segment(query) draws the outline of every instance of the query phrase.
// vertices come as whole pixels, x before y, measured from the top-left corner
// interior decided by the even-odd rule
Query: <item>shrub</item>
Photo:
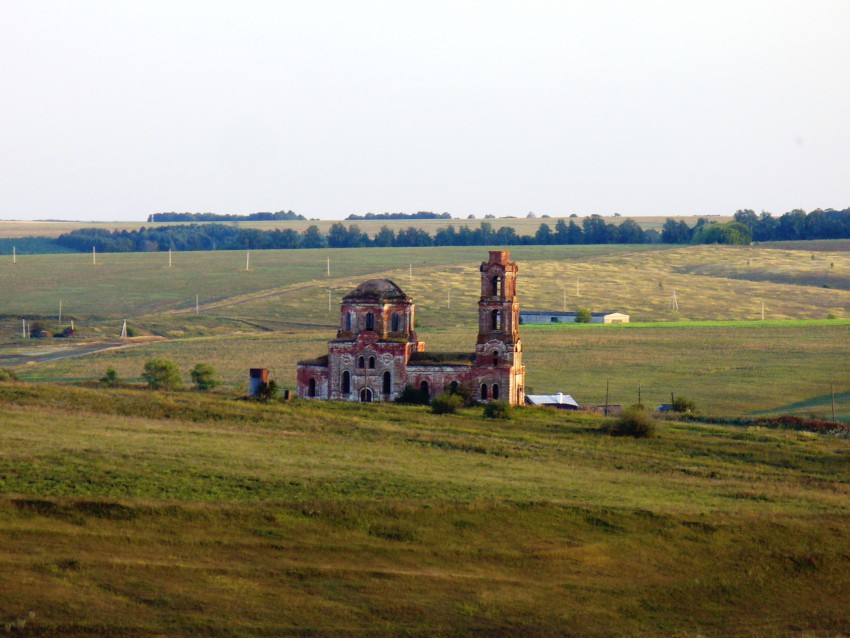
[[[422,405],[428,405],[430,402],[426,394],[422,393],[420,389],[415,388],[410,385],[406,385],[400,396],[396,399],[396,403]]]
[[[589,308],[581,308],[576,311],[575,323],[590,323],[592,318],[592,314]]]
[[[4,368],[0,368],[0,381],[17,381],[18,379],[17,375],[13,372]]]
[[[695,412],[696,408],[695,403],[691,400],[681,396],[678,396],[673,399],[671,406],[671,410],[675,412],[682,413]]]
[[[453,414],[464,405],[464,398],[459,394],[455,394],[448,392],[444,392],[433,399],[431,403],[431,411],[435,414]]]
[[[145,363],[142,377],[148,384],[151,389],[163,389],[168,390],[175,389],[179,389],[183,387],[182,379],[180,375],[178,367],[172,361],[163,359],[151,359]]]
[[[264,402],[268,402],[272,400],[276,394],[278,390],[278,386],[275,380],[270,380],[269,382],[260,385],[259,392],[257,396],[259,400]]]
[[[106,370],[104,376],[100,378],[100,382],[104,383],[108,385],[113,385],[117,384],[118,380],[118,376],[116,371],[113,366],[109,366]]]
[[[483,414],[485,418],[496,419],[509,419],[511,414],[511,409],[510,404],[505,401],[492,401],[484,405]]]
[[[204,363],[198,363],[192,370],[190,374],[191,378],[197,389],[203,391],[212,389],[220,385],[220,381],[216,377],[216,371],[211,365]]]
[[[655,431],[655,422],[651,414],[640,404],[635,404],[626,409],[618,419],[605,425],[603,429],[608,434],[612,436],[631,436],[635,438],[648,438],[653,436]]]

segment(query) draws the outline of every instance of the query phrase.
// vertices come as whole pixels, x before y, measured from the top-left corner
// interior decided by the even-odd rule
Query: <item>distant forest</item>
[[[226,224],[191,224],[111,231],[97,228],[78,229],[55,238],[21,238],[0,240],[0,251],[9,255],[14,244],[20,253],[84,252],[94,249],[100,252],[147,252],[168,250],[203,251],[208,250],[342,248],[359,247],[418,247],[437,246],[631,244],[657,243],[672,244],[748,244],[752,242],[850,238],[850,208],[843,210],[790,211],[777,218],[765,212],[757,214],[750,210],[737,210],[732,221],[721,223],[700,218],[692,228],[683,221],[667,219],[660,232],[653,229],[644,230],[632,219],[609,223],[599,215],[582,218],[578,224],[576,219],[558,219],[553,227],[543,221],[533,235],[519,235],[513,227],[496,228],[488,221],[481,222],[477,228],[450,226],[436,230],[433,235],[413,226],[396,231],[384,226],[372,238],[354,224],[334,223],[325,234],[315,224],[300,232],[290,229],[259,230]]]
[[[404,213],[382,213],[378,214],[372,213],[367,213],[363,215],[352,214],[347,217],[345,221],[366,220],[379,220],[432,219],[452,219],[451,215],[448,212],[440,214],[424,211],[410,214]]]
[[[275,213],[259,212],[246,215],[206,213],[181,213],[171,212],[155,213],[148,216],[147,223],[182,222],[224,222],[255,221],[306,220],[303,215],[297,214],[292,211],[280,211]]]

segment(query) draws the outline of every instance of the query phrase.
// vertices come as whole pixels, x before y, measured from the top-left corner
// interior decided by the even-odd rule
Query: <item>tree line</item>
[[[410,227],[396,231],[384,226],[372,237],[353,224],[334,223],[325,234],[315,224],[300,232],[291,229],[257,230],[221,224],[197,224],[144,228],[133,230],[80,229],[62,235],[54,241],[64,250],[89,251],[93,248],[101,252],[130,252],[174,250],[202,251],[209,250],[392,247],[511,245],[630,244],[656,243],[679,244],[748,244],[752,241],[767,241],[850,238],[850,208],[840,211],[819,209],[808,213],[796,210],[774,219],[768,212],[757,215],[749,210],[737,210],[732,221],[723,224],[700,218],[692,228],[683,221],[667,219],[660,232],[654,229],[643,229],[631,218],[618,223],[608,223],[599,215],[582,218],[580,224],[574,219],[560,219],[552,226],[544,221],[532,235],[522,235],[510,226],[496,228],[488,221],[481,222],[477,228],[448,226],[430,234],[422,229]]]
[[[305,216],[290,211],[266,212],[259,212],[246,215],[207,213],[182,213],[170,212],[154,213],[148,216],[147,223],[177,222],[227,222],[250,221],[275,221],[306,220]]]

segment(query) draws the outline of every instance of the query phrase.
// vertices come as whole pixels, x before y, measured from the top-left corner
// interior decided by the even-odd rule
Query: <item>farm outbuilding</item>
[[[579,404],[569,395],[560,392],[554,395],[526,395],[526,404],[534,406],[548,406],[555,407],[559,409],[574,410],[579,410]]]
[[[576,320],[576,312],[547,311],[520,311],[520,324],[574,323]],[[622,313],[611,311],[603,312],[591,312],[591,323],[610,324],[629,323],[629,315]]]

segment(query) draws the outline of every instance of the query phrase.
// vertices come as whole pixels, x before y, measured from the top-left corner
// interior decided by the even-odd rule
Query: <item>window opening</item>
[[[350,393],[350,375],[349,371],[344,371],[342,376],[341,391],[342,393],[346,394]]]
[[[481,385],[480,396],[481,400],[486,400],[488,397],[488,391],[487,384],[483,384]]]
[[[313,398],[316,396],[316,383],[315,378],[311,378],[308,385],[308,397]]]
[[[376,365],[376,360],[374,356],[370,356],[369,358],[368,365],[369,369],[375,369]]]
[[[493,384],[492,389],[492,398],[495,400],[499,398],[499,388],[498,384]]]
[[[383,394],[391,394],[391,374],[389,371],[385,371],[383,375]]]
[[[366,330],[374,330],[374,313],[370,312],[366,314]]]

